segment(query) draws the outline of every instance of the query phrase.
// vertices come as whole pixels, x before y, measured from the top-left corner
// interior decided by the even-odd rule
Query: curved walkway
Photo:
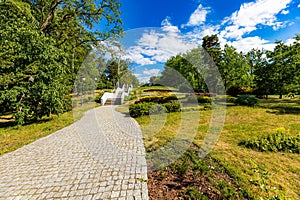
[[[72,125],[34,142],[15,151],[4,155],[0,157],[0,199],[113,199],[140,199],[144,200],[148,199],[147,183],[145,181],[147,178],[147,170],[141,130],[135,120],[115,111],[115,106],[103,106],[87,112],[82,119]]]

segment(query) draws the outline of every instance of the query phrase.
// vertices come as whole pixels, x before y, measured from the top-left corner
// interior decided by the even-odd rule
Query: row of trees
[[[296,35],[294,44],[287,45],[280,41],[276,42],[276,45],[273,51],[254,49],[246,53],[238,52],[234,47],[226,44],[222,50],[217,35],[203,37],[202,47],[195,48],[184,54],[179,54],[170,58],[167,62],[161,77],[152,77],[151,81],[157,83],[163,84],[178,88],[182,90],[187,90],[187,83],[184,83],[183,79],[187,81],[190,86],[194,91],[205,92],[218,92],[221,82],[225,86],[227,94],[236,95],[243,93],[252,93],[258,96],[263,96],[267,98],[269,94],[278,94],[281,99],[284,94],[291,93],[300,93],[300,35]],[[174,71],[180,72],[176,75]],[[219,73],[214,69],[218,69]]]
[[[108,78],[113,72],[107,71],[103,73],[102,67],[114,62],[112,60],[106,61],[100,58],[92,60],[97,61],[84,65],[85,70],[78,70],[87,56],[93,50],[92,46],[98,46],[101,42],[118,38],[123,34],[122,22],[120,16],[120,3],[115,0],[103,0],[99,1],[93,0],[7,0],[0,2],[0,114],[13,113],[19,124],[22,124],[29,120],[36,119],[46,115],[61,113],[71,108],[70,92],[78,89],[75,82],[75,89],[74,86],[74,81],[76,77],[85,77],[87,83],[102,81]],[[124,69],[128,65],[122,65]],[[115,68],[111,67],[107,70]],[[97,31],[95,27],[97,24]]]

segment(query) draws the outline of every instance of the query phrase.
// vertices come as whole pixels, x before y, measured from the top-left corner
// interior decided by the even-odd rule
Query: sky
[[[287,44],[291,44],[296,34],[300,34],[300,0],[229,0],[227,1],[215,0],[120,0],[122,4],[121,10],[122,14],[123,26],[125,30],[125,36],[122,42],[127,50],[126,58],[131,59],[135,64],[135,74],[140,81],[147,82],[151,76],[156,76],[160,74],[167,59],[181,52],[185,52],[202,44],[202,38],[207,35],[218,34],[221,46],[228,44],[234,46],[237,50],[245,53],[251,49],[263,49],[272,50],[276,41],[281,40]]]

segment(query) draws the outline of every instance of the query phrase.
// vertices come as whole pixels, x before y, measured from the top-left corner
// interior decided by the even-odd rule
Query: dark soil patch
[[[225,169],[221,166],[213,159],[209,157],[202,160],[196,160],[195,157],[186,159],[190,156],[185,155],[183,158],[177,161],[170,166],[160,170],[152,171],[148,172],[148,186],[149,196],[151,200],[162,200],[197,199],[210,199],[214,200],[229,199],[247,199],[243,189],[239,187],[232,177],[227,174]],[[185,172],[182,166],[188,166]]]

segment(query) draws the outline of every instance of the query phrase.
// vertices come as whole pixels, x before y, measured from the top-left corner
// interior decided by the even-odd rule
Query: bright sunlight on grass
[[[294,136],[298,134],[300,129],[300,108],[299,99],[286,99],[281,100],[277,99],[263,100],[260,105],[254,108],[239,106],[228,106],[226,120],[219,140],[210,156],[217,160],[227,169],[229,174],[236,179],[236,181],[257,199],[261,196],[265,198],[272,195],[276,195],[290,199],[299,199],[300,195],[299,189],[300,185],[300,158],[299,154],[286,153],[280,152],[275,153],[255,151],[238,145],[243,139],[254,139],[265,135],[274,133],[275,129],[282,127],[289,130],[289,134]],[[145,146],[147,151],[153,151],[172,140],[180,127],[181,113],[169,113],[165,116],[144,116],[136,119],[142,128]],[[210,120],[211,111],[200,111],[200,119],[197,134],[194,140],[195,144],[201,145],[208,129]],[[193,126],[194,120],[186,121],[185,127]],[[197,112],[193,111],[189,113],[191,120]],[[123,113],[127,110],[123,107]],[[163,124],[159,122],[166,120]]]

